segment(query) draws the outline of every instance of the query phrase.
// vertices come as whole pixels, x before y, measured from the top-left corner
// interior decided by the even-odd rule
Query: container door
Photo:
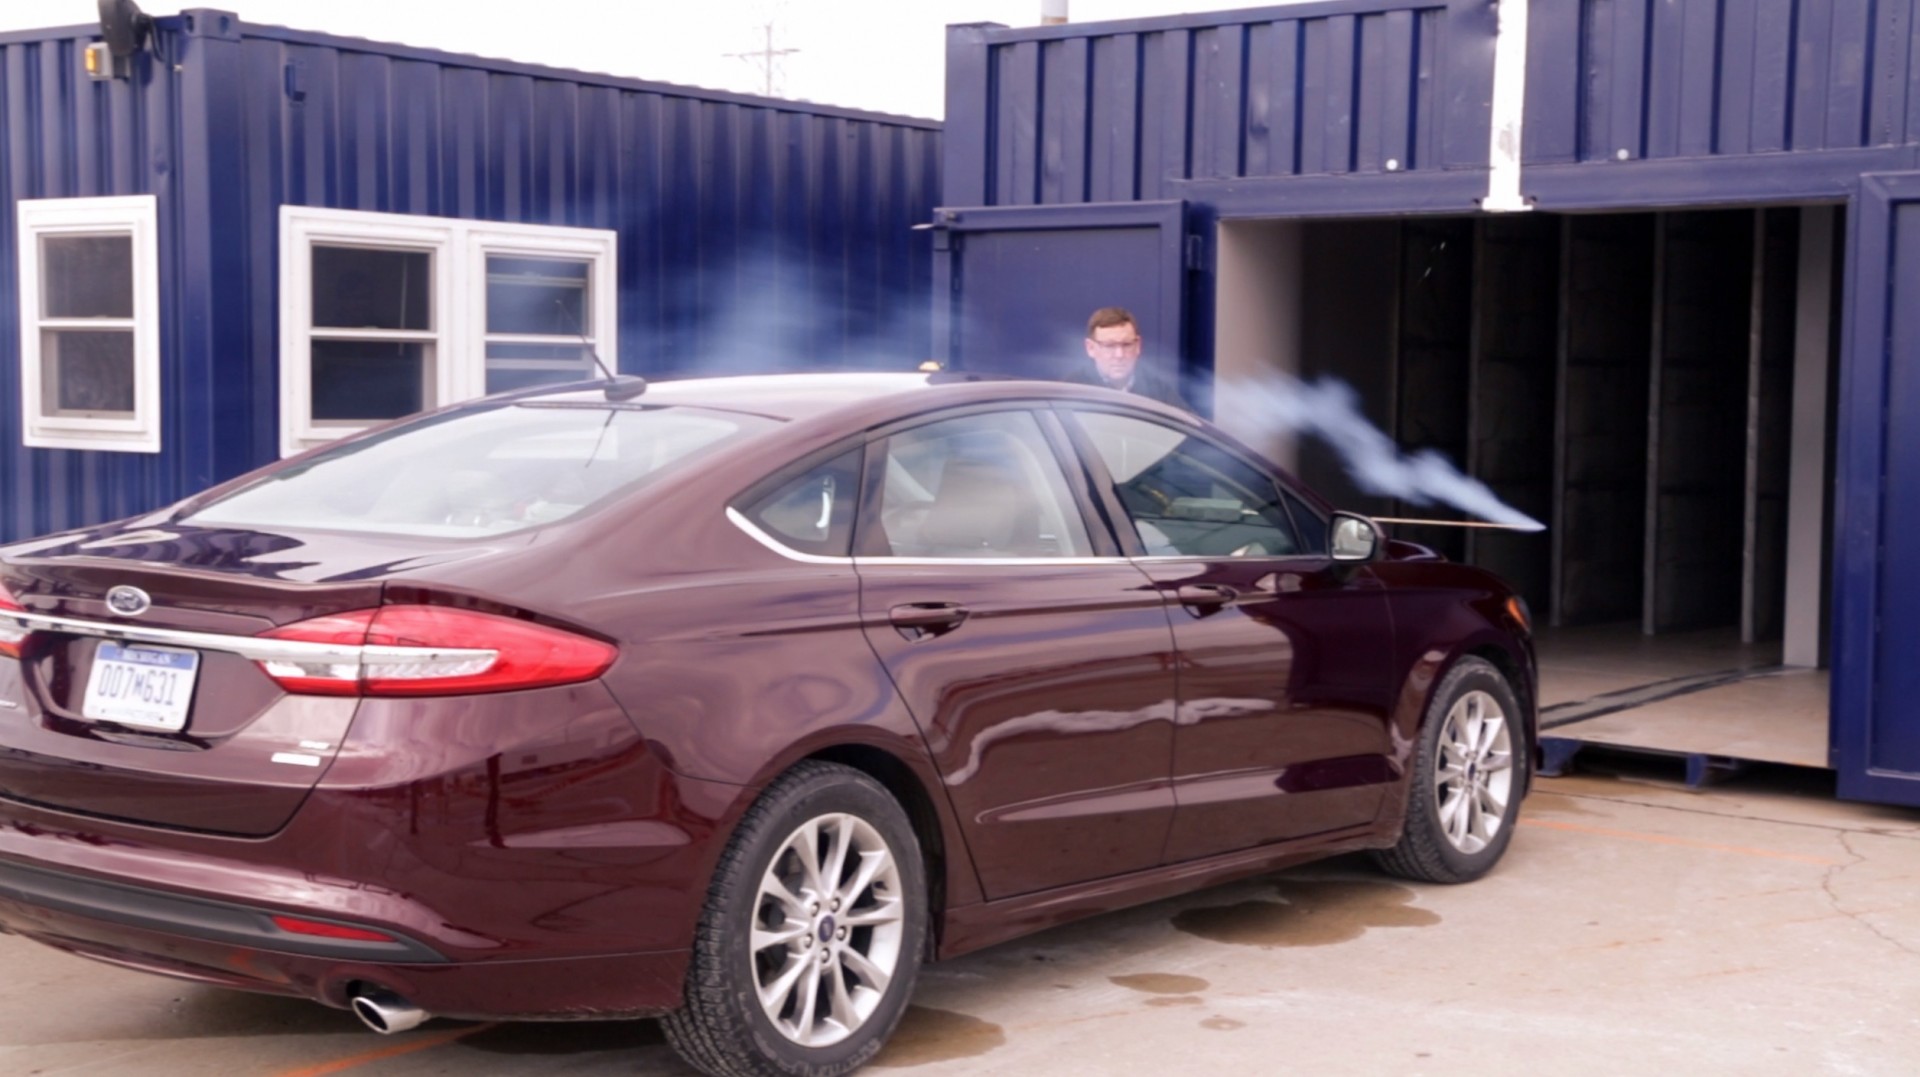
[[[1146,345],[1141,360],[1169,377],[1179,373],[1184,335],[1184,296],[1188,252],[1183,201],[1118,204],[944,209],[936,211],[935,354],[947,368],[1046,378],[1062,377],[1091,363],[1081,345],[1088,316],[1099,307],[1122,306],[1133,312]]]
[[[1913,661],[1914,641],[1920,638],[1920,559],[1911,554],[1914,536],[1920,534],[1920,302],[1920,173],[1865,176],[1852,218],[1848,338],[1844,346],[1837,430],[1835,607],[1832,718],[1833,755],[1843,798],[1920,806],[1920,662]]]

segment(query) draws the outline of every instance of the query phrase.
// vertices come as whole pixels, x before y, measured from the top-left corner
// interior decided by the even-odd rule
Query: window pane
[[[302,528],[478,538],[560,520],[597,503],[630,493],[653,479],[688,466],[716,446],[780,427],[774,419],[688,408],[609,403],[594,392],[577,399],[477,406],[407,422],[375,436],[329,447],[300,467],[271,472],[188,516],[188,523]]]
[[[1091,544],[1060,469],[1034,418],[1023,411],[970,416],[936,423],[888,438],[879,527],[893,556],[951,558],[1019,558],[1087,556]]]
[[[486,392],[490,394],[534,386],[592,379],[599,373],[586,348],[578,344],[512,344],[490,343],[486,347]]]
[[[131,330],[102,331],[50,330],[42,332],[41,365],[41,404],[43,415],[61,415],[115,413],[131,416],[135,411],[134,338]]]
[[[126,235],[41,236],[41,285],[45,318],[133,318],[132,236]]]
[[[516,257],[488,256],[487,261],[487,295],[486,332],[491,333],[579,336],[587,333],[591,323],[588,301],[589,263],[583,261]]]
[[[1166,425],[1108,413],[1074,412],[1115,481],[1115,491],[1133,519],[1135,529],[1150,556],[1294,556],[1302,553],[1273,480],[1211,443]]]
[[[426,385],[429,373],[428,345],[412,342],[314,341],[312,347],[311,388],[312,418],[314,422],[386,420],[417,412],[429,406]]]
[[[580,344],[553,344],[489,343],[486,349],[488,361],[501,360],[564,363],[592,366],[588,348]]]
[[[848,556],[860,477],[861,452],[854,450],[813,468],[748,505],[743,514],[775,538],[799,552],[821,556]]]
[[[312,249],[312,284],[313,324],[317,327],[431,330],[432,257],[430,252],[339,247],[316,245]]]
[[[486,373],[485,391],[488,395],[543,385],[550,385],[587,380],[593,376],[590,372],[577,368],[570,367],[557,369],[503,369],[489,368]]]

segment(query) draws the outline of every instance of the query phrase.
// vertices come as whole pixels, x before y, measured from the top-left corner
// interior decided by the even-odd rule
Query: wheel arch
[[[847,743],[816,750],[805,758],[845,766],[865,774],[881,784],[904,809],[920,845],[927,888],[928,929],[926,936],[928,961],[938,952],[939,939],[944,935],[944,918],[949,896],[947,878],[952,853],[945,838],[942,817],[930,792],[910,765],[892,753],[872,745]]]
[[[1530,791],[1533,778],[1538,766],[1539,744],[1537,686],[1522,662],[1510,651],[1489,641],[1484,641],[1463,651],[1460,657],[1476,657],[1491,663],[1507,682],[1521,708],[1523,719],[1519,724],[1525,743],[1526,758],[1534,763],[1525,770],[1526,779],[1519,794],[1523,797]]]

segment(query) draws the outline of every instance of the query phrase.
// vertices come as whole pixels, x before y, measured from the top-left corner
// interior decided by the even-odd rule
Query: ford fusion
[[[162,975],[350,1008],[377,1031],[401,1031],[434,1014],[466,1018],[662,1018],[672,1044],[703,1073],[845,1074],[872,1058],[902,1015],[920,966],[1065,921],[1342,852],[1369,850],[1390,873],[1454,883],[1484,875],[1506,850],[1528,782],[1536,721],[1534,661],[1526,606],[1497,578],[1382,536],[1200,419],[1106,389],[941,375],[797,375],[645,384],[629,377],[484,399],[382,427],[257,471],[158,513],[0,548],[0,928],[78,955]]]

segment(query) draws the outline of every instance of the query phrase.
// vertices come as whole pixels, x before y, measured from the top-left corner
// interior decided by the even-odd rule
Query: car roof
[[[861,404],[905,404],[904,411],[918,410],[914,405],[938,406],[1023,397],[1100,399],[1117,395],[1111,391],[1082,385],[990,374],[947,372],[853,372],[764,374],[648,381],[645,392],[629,401],[634,406],[680,405],[746,412],[783,420],[802,420],[842,411]],[[516,399],[582,401],[601,399],[601,390],[573,385],[547,393],[516,394]]]

